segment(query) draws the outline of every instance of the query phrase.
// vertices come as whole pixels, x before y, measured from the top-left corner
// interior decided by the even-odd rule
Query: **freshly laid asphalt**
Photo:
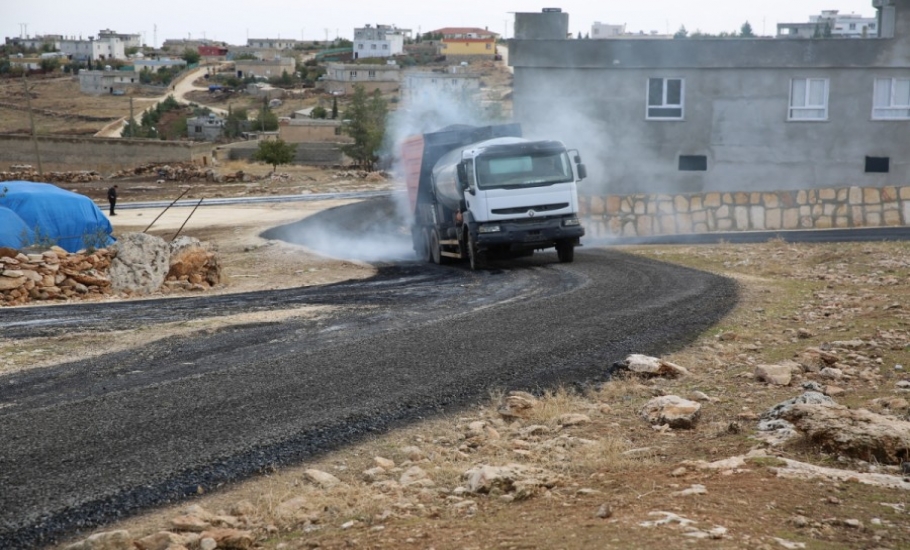
[[[487,399],[491,390],[540,389],[605,381],[609,365],[631,353],[662,354],[684,345],[727,313],[736,304],[737,286],[726,278],[608,250],[581,248],[573,264],[558,264],[552,252],[508,262],[485,271],[404,262],[382,266],[374,279],[325,286],[203,298],[0,310],[0,331],[6,339],[76,330],[108,331],[182,319],[212,317],[252,308],[276,310],[308,303],[339,306],[324,318],[236,325],[187,337],[173,337],[139,348],[71,363],[0,376],[0,548],[26,548],[44,545],[151,506],[169,502],[282,465],[299,463],[317,454],[418,419]]]

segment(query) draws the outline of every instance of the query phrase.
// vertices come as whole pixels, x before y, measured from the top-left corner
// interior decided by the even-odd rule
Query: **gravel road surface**
[[[536,389],[604,380],[606,366],[632,352],[658,355],[684,344],[731,309],[737,297],[734,282],[716,276],[603,249],[580,249],[573,264],[557,264],[554,254],[540,253],[482,272],[407,262],[383,265],[373,279],[319,287],[184,299],[0,310],[0,332],[14,339],[74,329],[103,331],[259,309],[267,312],[307,304],[338,306],[322,317],[228,326],[187,337],[172,337],[140,348],[61,365],[0,376],[0,548],[31,548],[149,506],[173,501],[280,465],[296,463],[369,434],[487,398],[491,389]]]

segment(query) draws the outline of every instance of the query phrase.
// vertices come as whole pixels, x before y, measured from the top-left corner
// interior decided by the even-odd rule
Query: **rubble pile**
[[[363,170],[349,170],[345,171],[336,172],[332,177],[335,179],[361,179],[373,182],[380,182],[385,181],[391,178],[390,174],[382,171],[370,172]]]
[[[104,179],[101,174],[95,171],[44,172],[40,173],[28,165],[14,165],[7,171],[0,172],[0,181],[30,181],[52,183],[85,183]]]
[[[111,175],[109,179],[119,179],[137,176],[156,176],[159,182],[175,181],[184,182],[203,180],[209,182],[245,182],[251,180],[250,176],[241,171],[228,174],[219,174],[211,169],[200,167],[190,163],[164,164],[150,163],[133,168],[119,171]]]
[[[138,233],[126,235],[109,248],[70,253],[57,246],[41,251],[30,252],[0,247],[0,305],[21,305],[36,301],[59,300],[63,301],[93,299],[106,295],[140,295],[186,291],[206,291],[222,281],[221,267],[216,252],[212,245],[190,238],[184,238],[169,244],[156,237]],[[137,257],[146,250],[156,250],[155,254],[141,262]],[[136,240],[161,242],[137,244]]]
[[[64,300],[76,298],[96,297],[110,292],[111,283],[107,273],[111,260],[111,253],[106,249],[99,249],[93,252],[70,253],[59,247],[54,246],[48,250],[38,253],[25,253],[7,248],[0,248],[0,303],[7,305],[20,305],[35,300]]]

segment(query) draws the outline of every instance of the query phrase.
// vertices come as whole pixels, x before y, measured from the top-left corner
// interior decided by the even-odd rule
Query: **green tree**
[[[753,29],[749,21],[745,21],[741,27],[740,32],[740,37],[745,38],[752,38],[756,36],[753,31]]]
[[[182,58],[186,61],[188,65],[192,65],[197,63],[200,61],[201,57],[198,51],[190,48],[186,48],[182,54]]]
[[[58,68],[59,64],[59,58],[42,58],[40,61],[40,66],[43,73],[47,73],[54,72]]]
[[[255,121],[254,120],[253,128],[258,131],[264,132],[265,131],[276,131],[278,128],[278,118],[268,107],[264,106],[260,110]]]
[[[292,163],[296,154],[296,146],[292,144],[287,143],[280,139],[276,140],[260,140],[258,148],[254,153],[252,157],[254,161],[264,162],[273,166],[273,171],[277,170],[278,165]]]
[[[331,113],[331,118],[334,120],[338,118],[338,113],[339,113],[338,109],[337,96],[333,96],[333,101]]]
[[[383,141],[388,110],[387,102],[382,98],[379,90],[375,90],[369,97],[362,85],[356,85],[351,99],[351,103],[345,114],[342,132],[354,139],[354,143],[342,146],[342,151],[351,158],[362,168],[368,171],[372,171],[378,159],[378,153]]]
[[[310,118],[317,119],[326,119],[328,116],[328,112],[324,107],[320,106],[316,106],[311,110],[310,114]]]
[[[225,119],[224,126],[224,135],[229,138],[236,138],[244,131],[248,125],[248,117],[246,109],[240,108],[234,110],[229,104],[228,114]]]
[[[683,24],[679,29],[673,36],[674,39],[683,39],[687,38],[689,34],[687,30]]]

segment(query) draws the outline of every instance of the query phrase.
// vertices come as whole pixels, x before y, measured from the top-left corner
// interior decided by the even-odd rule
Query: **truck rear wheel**
[[[471,271],[472,270],[480,270],[486,268],[486,254],[479,252],[474,237],[468,232],[467,244]]]
[[[418,260],[425,262],[431,261],[432,257],[430,247],[430,239],[426,230],[422,230],[419,235],[418,240],[419,242],[415,243],[415,251],[417,254]]]
[[[573,262],[574,258],[574,244],[569,241],[560,241],[556,243],[556,249],[558,258],[561,263],[569,263]]]

